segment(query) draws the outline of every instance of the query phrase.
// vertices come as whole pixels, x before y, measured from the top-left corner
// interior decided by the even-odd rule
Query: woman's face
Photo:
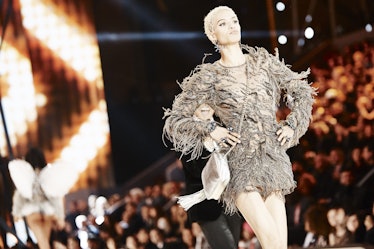
[[[359,226],[359,221],[357,215],[352,215],[348,217],[347,224],[347,229],[351,232],[355,232]]]
[[[345,212],[343,208],[338,208],[336,212],[336,221],[338,225],[345,225],[346,219],[347,218]]]
[[[212,22],[213,24],[213,34],[219,45],[227,45],[236,44],[240,41],[241,37],[241,28],[238,19],[236,15],[233,11],[224,9],[219,11],[218,11],[213,18]]]
[[[330,209],[327,214],[327,218],[329,223],[332,227],[335,227],[337,224],[336,217],[337,213],[336,209]]]

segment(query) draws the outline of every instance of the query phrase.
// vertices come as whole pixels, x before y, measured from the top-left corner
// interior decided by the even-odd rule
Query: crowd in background
[[[289,150],[295,177],[298,185],[296,191],[286,197],[290,248],[300,248],[365,244],[374,245],[374,159],[373,155],[374,101],[374,43],[364,42],[347,47],[338,53],[328,53],[324,59],[325,64],[317,63],[311,65],[313,86],[318,88],[318,96],[314,105],[313,118],[310,128],[298,146]],[[186,212],[176,202],[176,196],[183,194],[183,182],[177,177],[169,176],[165,182],[142,188],[134,188],[126,193],[117,193],[107,197],[91,195],[87,200],[75,200],[69,203],[66,212],[66,221],[64,229],[56,229],[51,239],[55,248],[67,248],[71,249],[82,248],[171,249],[208,249],[209,247],[198,225],[189,223]],[[255,249],[260,247],[250,226],[243,221],[241,239],[238,249]]]

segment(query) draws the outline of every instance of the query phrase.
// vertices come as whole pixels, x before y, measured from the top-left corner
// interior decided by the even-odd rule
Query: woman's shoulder
[[[264,59],[266,58],[269,59],[276,57],[278,58],[279,55],[278,50],[279,49],[275,48],[274,53],[269,52],[266,48],[259,46],[250,46],[243,44],[241,45],[242,49],[246,52],[247,56],[254,58],[255,60]]]
[[[218,66],[216,62],[205,62],[203,61],[202,63],[197,65],[190,73],[189,75],[184,78],[181,84],[182,85],[190,85],[195,83],[199,83],[199,84],[203,83],[208,84],[212,84],[216,81],[219,70]]]

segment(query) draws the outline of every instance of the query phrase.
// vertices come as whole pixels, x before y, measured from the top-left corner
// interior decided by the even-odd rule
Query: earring
[[[216,41],[215,39],[214,44],[215,52],[220,52],[220,46],[217,39]]]

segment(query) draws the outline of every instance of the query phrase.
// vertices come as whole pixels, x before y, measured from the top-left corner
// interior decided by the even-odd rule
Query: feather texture
[[[221,198],[226,208],[226,213],[233,213],[237,211],[235,203],[238,194],[247,191],[257,191],[265,198],[274,191],[279,191],[283,195],[291,193],[297,185],[294,180],[290,161],[286,151],[291,146],[297,145],[301,136],[306,132],[311,121],[312,107],[316,91],[308,82],[309,69],[303,72],[298,73],[291,70],[289,65],[285,64],[279,57],[278,51],[273,55],[263,48],[241,45],[246,52],[246,64],[235,67],[224,67],[218,62],[201,64],[180,84],[182,92],[176,96],[171,109],[166,109],[164,114],[165,122],[163,134],[173,145],[173,149],[193,160],[201,157],[204,146],[204,139],[209,135],[206,123],[193,119],[193,113],[200,104],[205,103],[212,107],[216,115],[224,127],[231,127],[236,131],[241,130],[241,143],[236,146],[228,156],[231,178]],[[282,146],[278,140],[276,133],[285,123],[295,128],[293,137],[288,145]],[[291,111],[285,120],[278,121],[276,116],[282,96]],[[240,129],[241,114],[244,118]]]
[[[26,161],[20,159],[16,159],[9,162],[8,166],[11,178],[16,187],[19,192],[24,198],[31,199],[33,194],[33,184],[36,178],[36,175],[34,171],[32,166]]]
[[[67,194],[70,189],[77,180],[79,175],[77,171],[72,167],[68,165],[61,161],[59,161],[52,164],[48,164],[40,173],[39,178],[40,184],[45,194],[49,197],[62,197]]]
[[[48,215],[54,215],[60,218],[64,219],[63,197],[67,194],[70,189],[77,180],[79,175],[77,171],[73,167],[66,163],[60,162],[49,164],[40,171],[34,171],[33,167],[26,161],[18,159],[9,162],[9,169],[11,177],[16,187],[16,190],[13,196],[13,202],[12,213],[14,217],[23,217],[35,213],[42,213]]]

